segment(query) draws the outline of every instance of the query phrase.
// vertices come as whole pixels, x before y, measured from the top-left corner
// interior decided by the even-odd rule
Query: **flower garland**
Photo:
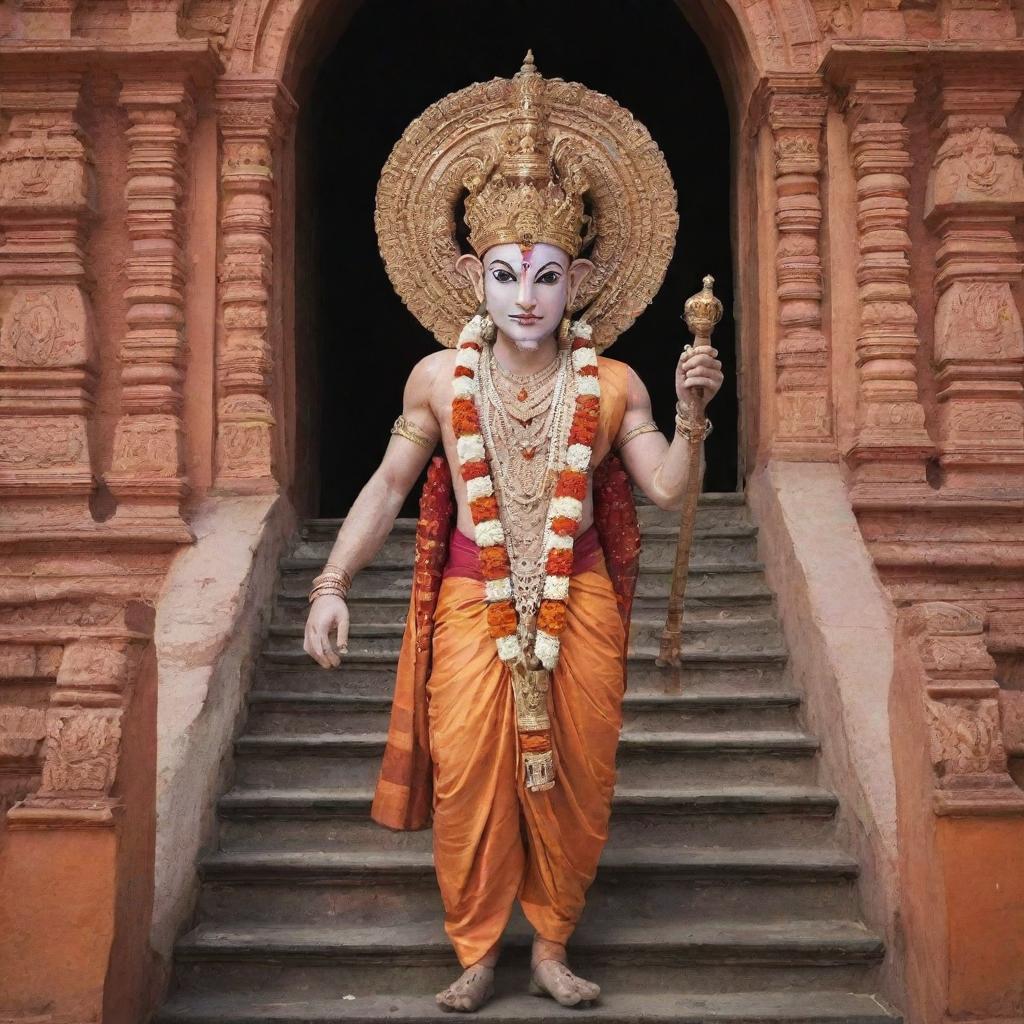
[[[580,524],[592,452],[599,421],[600,395],[597,358],[590,325],[580,322],[572,327],[571,358],[576,378],[576,397],[564,465],[560,468],[548,509],[545,532],[545,581],[537,614],[534,652],[546,670],[553,670],[559,658],[560,636],[566,624],[569,583],[572,572],[574,537]],[[518,634],[518,616],[513,599],[509,556],[480,426],[480,388],[477,374],[482,348],[482,318],[479,314],[471,319],[460,335],[453,382],[452,420],[462,478],[466,483],[482,574],[485,581],[489,635],[495,640],[500,660],[513,662],[524,654]]]

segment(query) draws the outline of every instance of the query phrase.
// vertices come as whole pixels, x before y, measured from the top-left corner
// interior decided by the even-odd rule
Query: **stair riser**
[[[684,664],[680,670],[658,668],[652,661],[634,662],[628,664],[627,688],[629,692],[637,694],[689,693],[694,694],[727,692],[732,689],[748,692],[777,692],[784,687],[781,681],[784,667],[781,662],[747,663],[738,665]],[[395,679],[395,665],[387,663],[376,665],[354,665],[344,660],[338,670],[323,669],[307,658],[303,664],[292,666],[263,664],[254,685],[261,689],[275,689],[293,692],[333,692],[351,695],[371,695],[390,699],[394,691]]]
[[[761,628],[724,629],[719,628],[683,630],[682,649],[684,655],[720,655],[727,658],[762,655],[780,655],[783,651],[781,635],[776,625],[758,624]],[[349,637],[349,654],[354,657],[370,655],[386,656],[397,660],[402,644],[402,636],[369,637],[356,635],[354,631]],[[631,629],[630,653],[658,649],[663,624],[633,622]],[[264,650],[271,655],[290,655],[296,658],[309,658],[304,654],[300,637],[270,635]],[[491,639],[484,634],[482,640],[489,652],[494,648]]]
[[[721,597],[765,593],[763,575],[760,571],[751,571],[727,566],[720,570],[705,571],[695,553],[691,561],[686,591],[688,595]],[[351,592],[353,598],[378,598],[409,599],[412,569],[410,565],[397,568],[369,568],[355,575]],[[673,561],[667,560],[659,570],[651,566],[642,566],[637,583],[637,590],[640,595],[665,599],[671,580]],[[286,569],[282,572],[281,589],[290,594],[307,594],[319,569],[311,567],[307,569]]]
[[[735,752],[679,752],[670,750],[636,751],[620,748],[617,758],[617,781],[619,785],[649,788],[677,785],[711,784],[752,785],[766,782],[803,785],[813,783],[816,771],[815,757],[803,755]],[[239,751],[236,756],[236,783],[242,787],[273,788],[369,787],[375,784],[380,766],[380,753],[362,755],[340,751],[312,753],[274,747],[266,752]]]
[[[718,622],[726,624],[743,623],[752,620],[770,620],[777,631],[778,623],[773,618],[774,614],[771,600],[768,596],[713,600],[698,599],[687,593],[684,620],[701,623]],[[409,597],[407,593],[404,599],[394,601],[353,599],[347,603],[352,624],[389,624],[404,628],[409,606]],[[310,607],[304,595],[298,600],[279,596],[275,605],[273,621],[275,625],[305,625]],[[632,611],[634,618],[655,619],[664,624],[667,612],[667,603],[663,596],[656,598],[636,598]]]
[[[459,975],[461,969],[453,955],[441,963],[421,965],[401,963],[392,957],[355,963],[275,962],[269,955],[265,962],[178,962],[176,970],[178,990],[183,993],[249,996],[258,992],[267,1002],[393,993],[422,994],[427,1001]],[[599,983],[605,991],[676,991],[684,993],[839,990],[853,992],[873,990],[878,973],[871,965],[758,965],[747,962],[726,963],[686,962],[682,954],[666,956],[666,962],[643,966],[628,964],[620,957],[618,963],[596,962],[590,957],[571,952],[573,969]],[[526,986],[527,970],[510,962],[507,955],[502,964],[503,983]],[[574,1012],[574,1018],[586,1019],[586,1010]],[[539,1002],[538,1013],[543,1012],[545,1004]]]
[[[762,707],[710,708],[680,711],[654,707],[629,711],[628,706],[624,711],[624,733],[681,730],[710,733],[726,730],[753,729],[784,729],[797,727],[797,709],[793,707]],[[306,734],[319,731],[334,732],[387,732],[390,717],[388,708],[372,709],[340,708],[312,705],[305,709],[289,705],[266,706],[262,704],[250,704],[246,733],[256,735],[289,734]]]
[[[739,848],[777,848],[820,845],[830,843],[835,831],[834,817],[826,813],[808,814],[667,814],[613,811],[607,849],[629,849],[641,845],[669,849],[682,846],[717,846]],[[342,852],[388,850],[431,850],[432,831],[392,832],[371,821],[367,812],[358,816],[326,815],[301,817],[276,814],[257,816],[221,815],[220,834],[222,849],[236,851],[283,851],[334,850]]]
[[[846,917],[857,912],[852,883],[837,879],[808,881],[718,880],[674,878],[640,872],[632,875],[617,873],[611,881],[600,874],[588,894],[585,920],[591,926],[617,926],[626,921],[656,925],[689,923],[699,924],[711,919],[765,923],[797,917],[804,920]],[[345,882],[259,883],[208,881],[201,888],[200,911],[203,922],[360,926],[389,926],[442,920],[443,909],[433,873],[382,880],[373,876],[355,877]]]
[[[696,561],[757,561],[756,536],[698,536],[693,539],[691,550],[691,558]],[[677,545],[677,535],[641,536],[641,565],[664,566],[673,564]],[[393,534],[387,538],[375,557],[374,562],[407,562],[411,568],[415,552],[415,537],[410,534]],[[291,553],[291,557],[313,559],[322,564],[328,559],[334,542],[325,540],[317,542],[308,541],[298,544]]]

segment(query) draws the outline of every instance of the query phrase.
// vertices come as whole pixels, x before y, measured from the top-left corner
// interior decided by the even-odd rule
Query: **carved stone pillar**
[[[894,75],[856,78],[848,92],[846,105],[853,163],[857,181],[857,221],[859,257],[857,271],[860,323],[857,350],[859,385],[856,438],[847,456],[853,467],[855,491],[863,492],[892,484],[925,484],[925,464],[933,451],[919,394],[915,363],[918,346],[916,311],[911,301],[908,220],[911,158],[908,149],[908,132],[902,123],[915,94],[912,80]]]
[[[821,328],[822,271],[819,238],[822,216],[820,189],[822,135],[828,100],[821,80],[814,76],[780,76],[769,79],[764,87],[768,121],[774,141],[776,190],[775,217],[777,232],[776,267],[778,298],[778,339],[776,349],[776,389],[777,417],[772,449],[774,457],[804,461],[834,461],[837,457],[833,423],[830,352]]]
[[[1024,813],[1024,793],[1007,773],[1007,756],[1002,736],[998,683],[994,679],[995,665],[985,645],[982,620],[966,608],[941,602],[927,602],[900,612],[902,633],[915,645],[924,674],[925,691],[922,695],[932,769],[934,773],[933,808],[937,814],[976,815]]]
[[[1015,233],[1015,220],[1024,212],[1024,178],[1020,149],[1006,133],[1006,117],[1020,99],[1021,88],[1001,88],[990,74],[948,72],[944,77],[939,100],[936,155],[928,181],[926,220],[939,237],[935,283],[937,294],[934,352],[940,408],[940,457],[947,485],[982,489],[990,495],[1022,492],[1020,469],[1024,464],[1024,333],[1011,285],[1020,280],[1022,265]]]
[[[127,332],[121,343],[121,414],[115,434],[112,464],[106,480],[118,503],[114,524],[141,530],[188,534],[178,511],[187,490],[183,472],[181,411],[185,338],[183,243],[183,202],[186,146],[194,112],[187,76],[123,76],[119,101],[128,114],[127,225],[130,247],[126,268]]]
[[[90,214],[90,167],[85,141],[76,119],[80,82],[76,75],[43,74],[0,79],[0,107],[8,125],[0,143],[0,233],[6,242],[0,249],[0,538],[92,529],[88,503],[93,484],[87,426],[94,404],[94,345],[90,304],[84,288],[84,237]]]
[[[218,387],[215,485],[222,490],[240,493],[274,492],[278,486],[275,474],[275,417],[272,398],[273,350],[271,327],[273,224],[275,192],[274,165],[281,136],[295,110],[295,103],[279,83],[265,79],[222,78],[217,87],[222,148],[221,161],[221,243],[217,377]]]

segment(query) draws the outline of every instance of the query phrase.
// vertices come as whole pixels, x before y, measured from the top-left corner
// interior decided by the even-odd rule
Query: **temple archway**
[[[674,401],[672,374],[680,347],[689,339],[680,318],[682,303],[710,270],[727,312],[715,335],[728,379],[713,408],[716,431],[708,443],[707,490],[734,490],[738,484],[737,401],[730,204],[731,165],[729,119],[725,98],[705,47],[672,0],[635,4],[604,0],[543,6],[526,0],[514,9],[488,8],[466,0],[427,7],[412,0],[378,0],[357,9],[313,76],[303,79],[296,139],[296,343],[302,353],[298,405],[308,425],[307,443],[297,450],[301,491],[309,494],[313,510],[329,516],[344,513],[378,462],[388,441],[388,428],[401,407],[403,382],[413,364],[437,345],[395,297],[378,256],[373,225],[373,197],[380,168],[405,125],[436,99],[471,82],[514,72],[527,46],[534,47],[542,73],[579,81],[614,97],[646,124],[665,153],[679,192],[680,227],[675,256],[656,302],[607,354],[629,362],[647,383],[660,427],[671,437]],[[413,488],[404,511],[414,515],[418,488]],[[302,471],[311,473],[310,487],[301,487]],[[641,63],[652,73],[636,74]]]

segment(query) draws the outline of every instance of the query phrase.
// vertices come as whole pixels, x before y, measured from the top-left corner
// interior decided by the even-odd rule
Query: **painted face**
[[[485,254],[483,260],[483,277],[486,308],[497,328],[508,340],[524,350],[536,349],[544,339],[556,331],[566,306],[570,283],[569,273],[570,257],[555,245],[540,243],[529,249],[510,243],[491,247]]]

